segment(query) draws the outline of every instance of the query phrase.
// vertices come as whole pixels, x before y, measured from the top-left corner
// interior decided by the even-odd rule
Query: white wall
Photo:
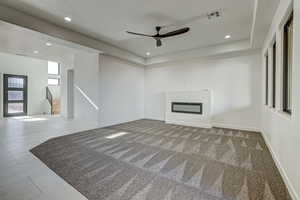
[[[50,85],[48,86],[52,94],[54,99],[60,99],[61,95],[60,85]]]
[[[175,92],[167,92],[166,95],[166,100],[165,104],[166,108],[165,113],[165,121],[166,123],[183,125],[186,126],[200,127],[207,128],[212,128],[211,119],[211,110],[212,106],[211,105],[212,101],[211,91],[207,89],[206,90],[202,90],[190,92],[191,91]],[[174,107],[172,106],[173,102],[191,102],[189,103],[201,102],[202,104],[201,113],[202,114],[173,112]]]
[[[106,126],[120,123],[135,120],[140,119],[144,117],[144,68],[135,64],[130,63],[119,59],[114,57],[104,55],[100,55],[100,80],[99,84],[100,88],[100,126]]]
[[[87,123],[90,123],[92,127],[98,127],[99,107],[98,102],[99,96],[98,98],[99,92],[99,55],[96,53],[90,53],[81,51],[74,55],[74,114],[76,119],[83,120]]]
[[[67,115],[66,105],[67,99],[67,69],[74,69],[74,116],[75,120],[80,120],[90,124],[91,128],[107,126],[120,123],[144,118],[144,67],[113,57],[89,52],[79,51],[73,55],[73,63],[62,69],[62,81],[61,90],[63,111],[62,109],[63,116]]]
[[[265,41],[263,50],[261,51],[263,56],[269,48],[270,66],[272,66],[270,46],[274,39],[276,33],[277,47],[277,84],[276,109],[273,109],[267,106],[262,105],[262,131],[269,146],[285,180],[295,200],[300,198],[300,175],[299,171],[300,167],[299,154],[300,134],[300,77],[300,57],[298,56],[300,52],[300,2],[297,0],[294,1],[294,6],[292,0],[281,0],[277,11],[275,15],[268,35]],[[294,54],[292,80],[292,115],[290,116],[281,112],[282,108],[282,31],[282,27],[293,5],[294,7]],[[271,78],[270,79],[269,86],[270,86],[269,93],[269,105],[271,105]],[[263,75],[263,83],[265,83],[265,67],[263,63],[262,69]],[[263,90],[263,100],[265,97],[265,90]],[[269,78],[271,75],[271,69],[270,71]]]
[[[45,98],[45,94],[47,83],[48,76],[47,65],[47,61],[26,57],[14,55],[12,54],[0,53],[0,117],[3,117],[3,74],[9,74],[24,75],[28,76],[28,115],[33,115],[42,114],[47,111],[47,103]]]
[[[197,59],[161,64],[150,67],[146,67],[145,74],[145,118],[164,120],[165,104],[164,93],[170,91],[197,91],[203,89],[208,89],[212,90],[213,100],[213,117],[212,121],[215,126],[256,130],[260,130],[260,116],[261,94],[261,58],[258,51],[254,54],[250,55],[241,55],[234,57],[225,58]]]

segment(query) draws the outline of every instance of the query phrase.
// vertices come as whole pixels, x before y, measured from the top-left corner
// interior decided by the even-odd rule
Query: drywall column
[[[0,97],[0,119],[4,118],[3,117],[3,97],[2,99],[3,95],[2,97],[3,93],[3,75],[4,74],[0,73],[0,94],[1,92]]]
[[[69,119],[73,119],[74,117],[74,71],[73,69],[69,69],[68,71],[67,69],[67,118]]]

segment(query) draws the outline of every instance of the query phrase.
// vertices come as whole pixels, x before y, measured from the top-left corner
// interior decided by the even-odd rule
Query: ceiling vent
[[[27,55],[19,53],[17,53],[14,55],[20,56],[27,57]]]
[[[220,11],[217,11],[207,14],[208,19],[210,20],[211,19],[220,17]]]

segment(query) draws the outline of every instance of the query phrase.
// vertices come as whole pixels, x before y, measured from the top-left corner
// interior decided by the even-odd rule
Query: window
[[[291,114],[292,110],[292,98],[291,100],[292,94],[292,73],[293,53],[293,14],[292,14],[284,26],[284,34],[283,55],[283,111],[288,113]]]
[[[57,78],[48,78],[48,85],[59,85],[59,79]]]
[[[272,56],[273,60],[272,73],[272,107],[275,108],[276,106],[276,43],[275,41],[272,48],[273,50],[273,58]]]
[[[48,61],[48,85],[59,85],[60,83],[60,67],[59,63],[51,61]]]
[[[268,105],[268,81],[269,83],[268,76],[269,71],[268,68],[268,53],[266,53],[265,58],[266,75],[265,81],[266,79],[265,85],[266,89],[265,87],[265,96],[266,94],[265,99],[265,105]]]
[[[55,62],[49,61],[48,62],[48,74],[51,75],[59,75],[59,64]]]

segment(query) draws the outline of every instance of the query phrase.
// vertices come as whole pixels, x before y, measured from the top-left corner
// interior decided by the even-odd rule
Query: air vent
[[[27,55],[18,53],[14,54],[16,55],[26,57],[27,57]]]
[[[220,11],[217,11],[207,14],[208,19],[211,19],[220,17]]]

